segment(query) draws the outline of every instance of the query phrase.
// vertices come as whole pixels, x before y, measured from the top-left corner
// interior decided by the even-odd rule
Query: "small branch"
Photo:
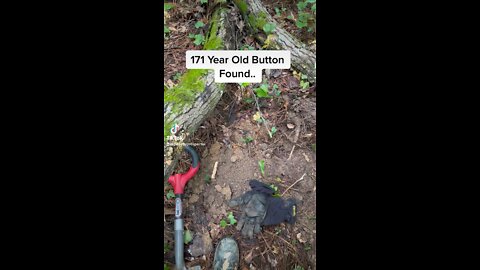
[[[218,163],[218,161],[216,161],[214,165],[214,167],[211,178],[214,179],[215,179],[217,169]]]
[[[297,183],[302,180],[303,180],[303,179],[306,174],[307,173],[304,173],[301,178],[296,181],[283,192],[281,196],[282,196],[291,188]]]
[[[290,160],[291,157],[295,148],[295,145],[293,145],[292,149],[287,160]]]
[[[270,138],[272,138],[273,137],[268,126],[267,126],[265,118],[264,118],[261,110],[260,109],[257,97],[253,91],[254,90],[250,88],[251,93],[253,96],[255,100],[256,106],[262,120],[262,122],[267,130],[268,133]]]

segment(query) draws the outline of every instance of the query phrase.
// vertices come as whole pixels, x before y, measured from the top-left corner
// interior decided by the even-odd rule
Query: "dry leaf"
[[[306,243],[306,240],[302,239],[301,237],[301,233],[298,233],[296,236],[299,242],[302,243]]]

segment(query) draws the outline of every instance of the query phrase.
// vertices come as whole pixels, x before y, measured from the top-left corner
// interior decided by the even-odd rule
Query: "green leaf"
[[[278,85],[276,84],[275,84],[271,87],[275,90],[277,90],[278,89]]]
[[[270,23],[266,23],[263,27],[264,32],[268,35],[268,34],[272,33],[276,26],[275,25],[275,24]]]
[[[273,136],[277,131],[276,127],[275,126],[271,128],[271,136]]]
[[[228,216],[226,217],[229,219],[230,225],[233,225],[238,222],[236,220],[234,217],[232,212],[229,212]]]
[[[281,13],[278,7],[273,8],[275,9],[275,12],[278,17],[279,15],[280,17]]]
[[[193,238],[191,233],[190,230],[186,230],[184,233],[184,243],[187,244],[192,241]]]
[[[203,27],[205,24],[201,21],[197,21],[195,24],[195,28],[198,28],[196,29]]]
[[[260,160],[259,162],[258,160],[258,164],[262,175],[266,174],[265,173],[265,162],[264,160]]]
[[[302,80],[304,80],[308,79],[308,76],[304,74],[302,74],[301,77]]]
[[[198,34],[194,36],[195,39],[193,43],[198,46],[204,43],[205,39],[204,41],[204,37],[203,34]]]
[[[315,12],[316,12],[316,4],[314,4],[311,8],[312,11]]]
[[[316,3],[316,0],[306,0],[306,3]]]
[[[164,34],[167,33],[171,32],[170,31],[170,29],[166,26],[164,24]]]
[[[225,228],[227,226],[227,222],[226,221],[222,219],[220,222],[220,226],[223,228]]]
[[[169,190],[169,191],[166,196],[168,200],[169,199],[176,197],[175,196],[174,192],[172,191],[174,190]]]
[[[208,2],[208,0],[200,0],[201,4],[204,4]]]
[[[257,97],[269,98],[271,97],[268,92],[268,85],[266,84],[262,84],[259,88],[255,88],[254,91],[256,93]]]
[[[173,4],[169,3],[164,3],[164,10],[166,11],[171,9],[175,6]]]
[[[294,17],[291,15],[290,15],[286,17],[289,18],[287,19],[294,20]]]
[[[251,83],[241,83],[240,85],[245,88],[246,87]]]
[[[164,254],[170,251],[170,245],[169,247],[168,243],[164,242]]]
[[[309,87],[309,82],[307,82],[301,81],[300,84],[303,90],[304,89],[305,89]]]
[[[303,21],[299,20],[296,21],[296,25],[298,28],[302,28],[307,26],[307,23]]]
[[[299,2],[297,5],[298,10],[301,11],[307,6],[307,2]]]
[[[192,39],[196,37],[195,36],[193,33],[191,33],[187,36]]]
[[[164,263],[164,270],[170,270],[169,266],[168,265]]]

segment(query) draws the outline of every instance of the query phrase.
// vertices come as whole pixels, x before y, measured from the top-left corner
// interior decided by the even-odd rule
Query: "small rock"
[[[295,125],[293,124],[288,123],[287,126],[289,129],[294,129],[295,127]]]
[[[193,242],[189,249],[190,250],[190,254],[194,257],[198,257],[204,255],[209,254],[213,249],[212,241],[209,234],[207,233],[203,233],[205,234],[197,234],[197,235],[193,240]]]
[[[225,196],[226,200],[230,200],[231,198],[232,191],[231,190],[229,186],[228,185],[222,189],[221,193]]]
[[[232,163],[236,162],[238,158],[236,157],[238,156],[233,155],[235,156],[232,156],[230,160],[231,160]]]
[[[222,190],[221,186],[217,184],[216,186],[215,184],[215,188],[218,192],[222,192]]]
[[[268,153],[266,154],[266,158],[270,158],[271,155]]]
[[[188,270],[202,270],[201,266],[197,265],[196,266],[190,267],[189,266]]]

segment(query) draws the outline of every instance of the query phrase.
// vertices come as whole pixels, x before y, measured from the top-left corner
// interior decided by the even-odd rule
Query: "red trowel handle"
[[[176,195],[185,193],[184,192],[184,188],[187,182],[198,172],[199,168],[199,159],[198,155],[194,149],[190,146],[186,145],[184,149],[186,151],[192,156],[192,164],[189,170],[184,174],[176,174],[169,177],[168,181],[172,186]]]

